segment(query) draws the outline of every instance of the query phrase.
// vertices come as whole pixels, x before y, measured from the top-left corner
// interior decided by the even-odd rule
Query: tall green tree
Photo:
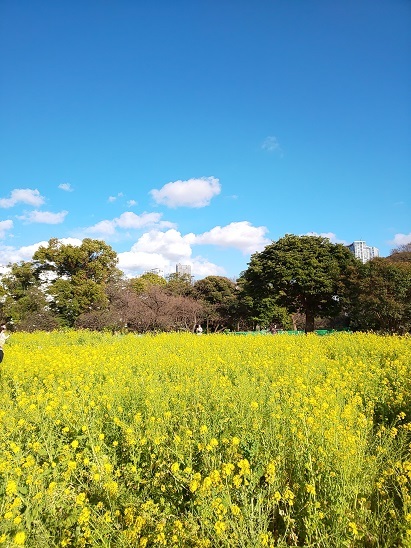
[[[146,292],[150,286],[154,285],[165,286],[167,283],[165,279],[161,276],[155,273],[147,272],[138,277],[130,279],[130,287],[138,294],[142,294]]]
[[[193,286],[191,276],[187,274],[173,273],[166,277],[166,283],[165,290],[169,295],[178,296],[183,296],[187,297],[192,296],[193,292]]]
[[[32,262],[24,262],[16,263],[9,266],[8,272],[1,277],[0,286],[1,299],[0,306],[0,315],[2,319],[13,323],[17,330],[33,331],[36,330],[50,330],[58,327],[58,322],[50,309],[49,303],[43,290],[42,284]]]
[[[390,256],[386,258],[376,258],[361,266],[357,274],[355,284],[351,285],[355,293],[351,299],[350,313],[351,324],[354,329],[366,331],[370,330],[389,333],[402,333],[411,331],[411,261],[392,261]]]
[[[227,328],[231,329],[235,329],[239,319],[239,311],[238,288],[237,284],[233,281],[226,277],[220,276],[208,276],[195,282],[193,287],[195,298],[202,300],[207,305],[204,309],[208,311],[207,318],[207,328],[211,328],[215,331]]]
[[[288,234],[282,238],[266,246],[262,252],[258,252],[252,255],[248,268],[241,276],[244,281],[244,289],[253,299],[257,303],[272,297],[279,306],[284,306],[289,313],[303,313],[305,317],[305,332],[314,331],[314,321],[316,317],[332,317],[338,314],[346,302],[347,296],[346,286],[347,276],[350,270],[357,268],[359,262],[344,245],[331,243],[327,238],[316,236],[299,236]]]
[[[48,276],[47,294],[51,296],[50,307],[57,313],[64,325],[73,326],[76,318],[82,313],[92,310],[99,310],[108,307],[109,301],[105,291],[108,283],[121,277],[121,273],[117,268],[118,257],[115,251],[103,241],[85,238],[79,246],[64,244],[55,238],[49,240],[48,246],[41,246],[33,256],[37,275]]]

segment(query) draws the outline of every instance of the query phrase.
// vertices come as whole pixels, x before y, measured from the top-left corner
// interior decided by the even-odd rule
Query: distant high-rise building
[[[181,275],[186,275],[190,277],[191,279],[191,266],[189,265],[185,265],[178,263],[176,266],[176,274]]]
[[[360,241],[355,241],[351,244],[347,246],[349,250],[353,253],[355,257],[362,261],[364,263],[374,258],[379,256],[379,251],[376,247],[368,246],[365,241],[359,240]]]

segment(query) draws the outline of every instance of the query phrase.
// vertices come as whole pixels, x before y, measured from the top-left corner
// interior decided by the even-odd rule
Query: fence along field
[[[238,337],[216,335],[166,334],[140,337],[70,331],[32,334],[16,333],[9,339],[1,374],[0,449],[0,545],[38,547],[233,547],[250,548],[270,546],[351,547],[411,546],[411,435],[411,338],[342,333],[329,335]]]

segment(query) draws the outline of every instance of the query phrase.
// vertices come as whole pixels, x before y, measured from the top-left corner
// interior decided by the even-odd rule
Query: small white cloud
[[[160,228],[174,228],[175,224],[167,221],[161,221],[162,213],[145,213],[138,215],[133,212],[124,212],[120,217],[109,220],[104,220],[92,226],[85,229],[84,232],[90,234],[99,234],[103,236],[115,236],[117,229],[128,230],[138,230],[147,227],[152,227],[156,226]]]
[[[264,235],[269,231],[265,226],[255,227],[248,221],[243,221],[239,222],[235,222],[223,227],[217,226],[207,232],[195,237],[195,244],[209,244],[221,247],[229,247],[241,250],[244,254],[253,253],[261,250],[271,242]]]
[[[268,136],[264,141],[262,144],[262,149],[267,151],[271,153],[276,152],[280,153],[282,152],[281,147],[276,137],[274,136]]]
[[[0,198],[0,207],[5,208],[9,208],[14,206],[18,203],[23,203],[34,207],[38,207],[42,205],[45,201],[44,197],[42,197],[37,189],[14,189],[11,193],[10,198]]]
[[[6,234],[6,232],[12,229],[13,227],[13,221],[11,220],[3,220],[5,221],[0,221],[0,239],[1,239],[5,238]]]
[[[108,202],[113,202],[117,200],[117,198],[123,197],[125,195],[121,192],[120,192],[115,196],[111,196],[108,198]]]
[[[349,243],[344,240],[339,239],[333,232],[324,233],[309,232],[304,235],[311,236],[318,236],[329,239],[333,244],[339,243],[345,245],[349,245],[347,244]]]
[[[107,220],[103,220],[90,227],[84,230],[86,233],[97,234],[104,236],[110,236],[115,234],[116,230],[116,225],[114,221]]]
[[[114,219],[115,224],[120,228],[125,229],[139,229],[146,226],[155,225],[161,222],[162,213],[149,213],[145,212],[140,215],[138,215],[133,212],[124,212],[118,218]]]
[[[171,208],[181,207],[200,208],[208,205],[213,197],[221,193],[221,186],[219,180],[214,177],[203,177],[201,178],[193,178],[185,181],[179,180],[174,182],[170,182],[163,186],[160,190],[154,189],[149,192],[157,203],[165,205]]]
[[[408,234],[408,235],[400,233],[396,233],[392,241],[390,243],[395,246],[397,247],[403,245],[407,245],[405,244],[411,243],[411,233]]]
[[[53,213],[51,212],[35,210],[18,217],[17,218],[28,223],[32,223],[57,224],[61,224],[64,220],[68,212],[64,211],[57,213]]]
[[[131,207],[135,206],[137,205],[137,201],[132,199],[133,200],[128,200],[127,203],[128,206]]]
[[[75,190],[71,187],[70,183],[63,183],[58,186],[58,188],[65,191],[70,192],[74,191]]]

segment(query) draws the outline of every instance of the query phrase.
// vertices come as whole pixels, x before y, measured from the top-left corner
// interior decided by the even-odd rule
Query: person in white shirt
[[[9,336],[9,335],[6,334],[6,324],[5,326],[4,324],[0,326],[0,363],[3,361],[4,353],[3,347],[5,343]]]
[[[198,323],[195,329],[195,331],[197,335],[201,335],[203,331],[201,325],[199,324]]]

